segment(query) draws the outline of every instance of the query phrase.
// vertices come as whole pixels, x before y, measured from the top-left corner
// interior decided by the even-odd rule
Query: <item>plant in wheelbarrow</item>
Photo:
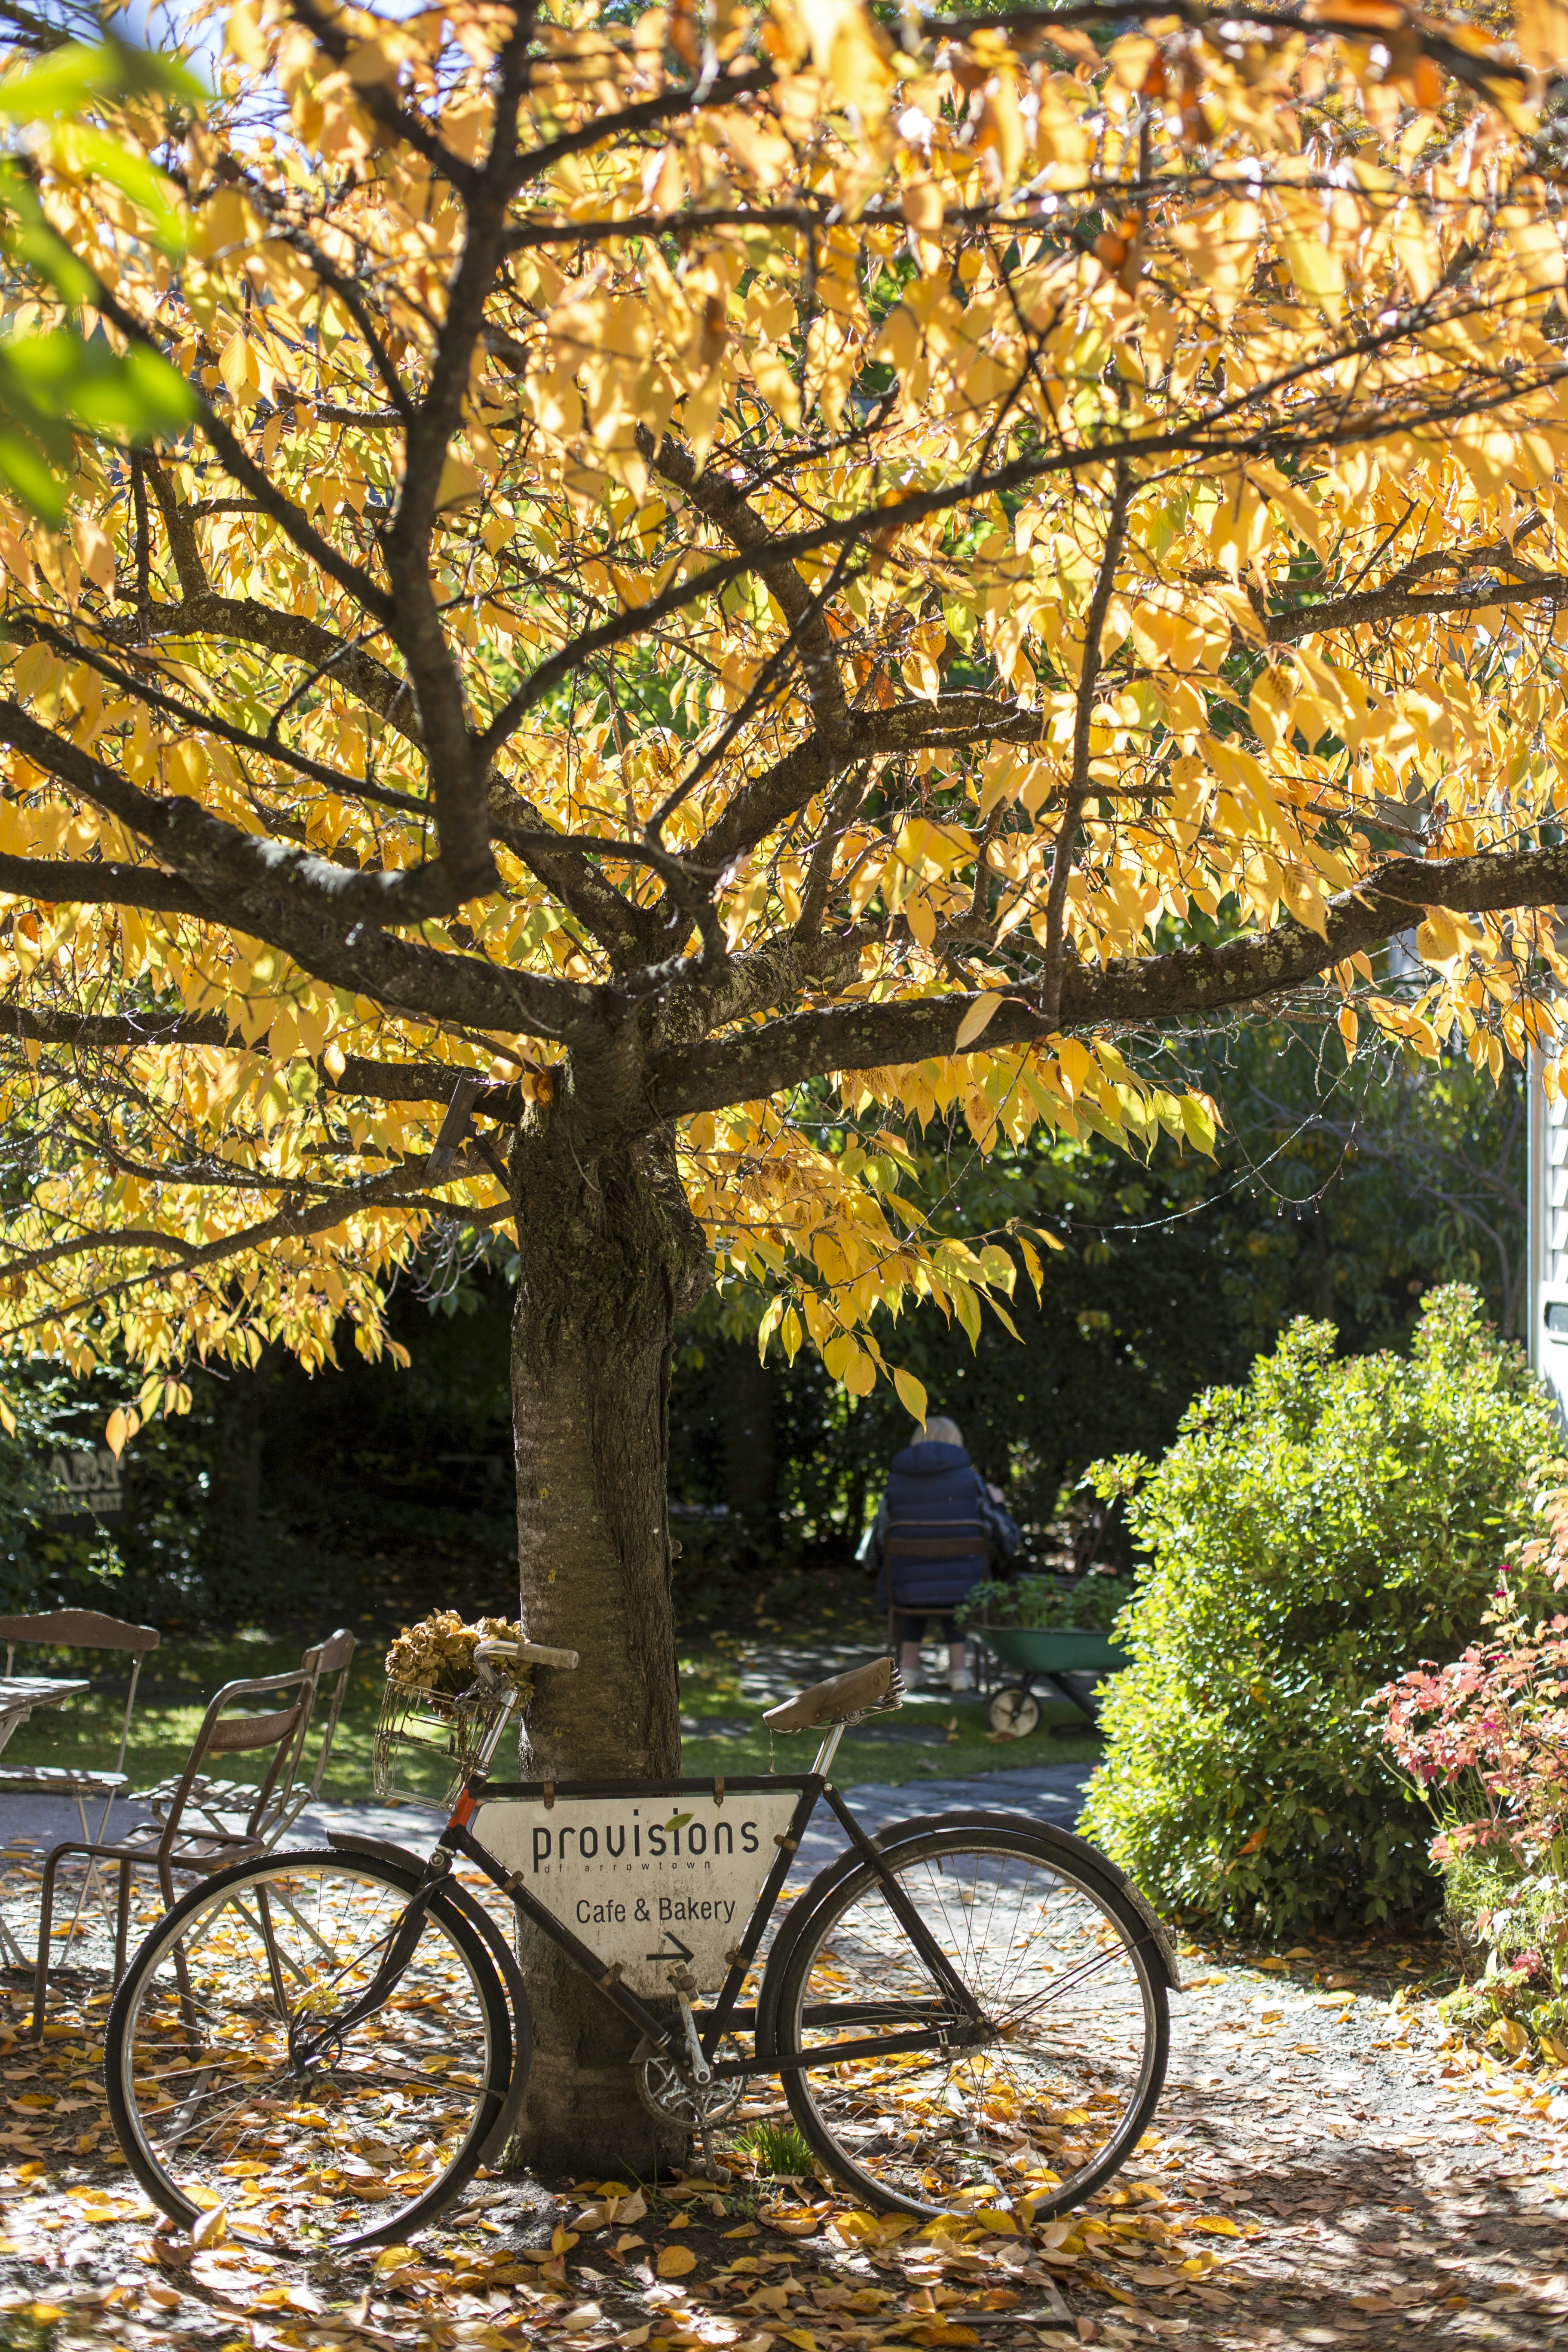
[[[1018,1739],[1036,1730],[1040,1719],[1040,1702],[1034,1685],[1039,1682],[1096,1723],[1099,1678],[1128,1664],[1128,1653],[1111,1637],[1118,1620],[1135,1594],[1135,1580],[1096,1570],[1077,1580],[1040,1572],[1006,1580],[989,1580],[975,1587],[960,1612],[975,1643],[989,1652],[1006,1678],[990,1697],[987,1713],[994,1732]],[[1063,1677],[1088,1674],[1097,1677],[1088,1695]]]

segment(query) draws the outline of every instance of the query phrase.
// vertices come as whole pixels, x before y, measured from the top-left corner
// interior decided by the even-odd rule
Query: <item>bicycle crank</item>
[[[693,2132],[704,2132],[728,2120],[740,2106],[745,2082],[740,2075],[724,2078],[714,2076],[706,2084],[698,2084],[686,2060],[677,2058],[666,2048],[657,2048],[635,2062],[638,2091],[644,2104],[656,2117],[683,2126]],[[725,2037],[713,2055],[721,2063],[739,2060],[741,2053],[732,2038]]]

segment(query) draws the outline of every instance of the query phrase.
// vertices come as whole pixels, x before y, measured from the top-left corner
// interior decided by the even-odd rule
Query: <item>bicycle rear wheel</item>
[[[204,2209],[226,2205],[229,2235],[279,2250],[400,2240],[435,2218],[472,2176],[511,2078],[510,2012],[493,1964],[475,1929],[438,1896],[424,1918],[417,1944],[389,1993],[366,2018],[353,2019],[419,1885],[419,1870],[347,1852],[309,1852],[255,1859],[195,1887],[157,1926],[134,1956],[110,2010],[104,2062],[110,2117],[132,2171],[157,2205],[188,2227]]]
[[[840,2182],[871,2206],[929,2217],[1029,2198],[1039,2219],[1080,2200],[1113,2173],[1135,2147],[1159,2099],[1170,2041],[1166,1985],[1143,1921],[1109,1874],[1101,1880],[1067,1842],[1030,1824],[1000,1822],[889,1838],[888,1867],[970,2000],[962,2001],[920,1951],[869,1866],[828,1888],[784,1952],[769,2053],[780,2068],[790,2106],[806,2144]],[[835,2061],[828,2053],[853,2043],[857,2054]]]

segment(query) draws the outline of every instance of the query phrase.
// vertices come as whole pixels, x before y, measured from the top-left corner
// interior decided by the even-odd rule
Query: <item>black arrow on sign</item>
[[[692,1950],[682,1943],[670,1929],[667,1928],[662,1933],[673,1948],[673,1951],[667,1951],[661,1948],[644,1956],[647,1959],[678,1958],[684,1960],[690,1960],[694,1956]]]

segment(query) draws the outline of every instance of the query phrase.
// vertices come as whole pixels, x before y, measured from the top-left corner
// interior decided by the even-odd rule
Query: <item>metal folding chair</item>
[[[115,1842],[68,1841],[51,1849],[45,1862],[30,2036],[41,2035],[47,1995],[55,1883],[60,1863],[72,1853],[119,1868],[120,1875],[116,1921],[114,1981],[124,1973],[132,1874],[137,1868],[156,1872],[165,1907],[173,1907],[175,1873],[207,1874],[267,1850],[261,1832],[279,1778],[298,1754],[315,1688],[315,1673],[303,1666],[279,1675],[237,1681],[224,1686],[209,1703],[200,1729],[163,1819],[142,1822]],[[271,1759],[259,1782],[246,1790],[250,1801],[241,1830],[221,1833],[207,1826],[185,1827],[184,1815],[202,1766],[210,1756],[271,1750]],[[235,1714],[230,1711],[248,1698],[293,1691],[289,1703],[260,1714]]]
[[[336,1733],[357,1643],[353,1633],[341,1629],[303,1654],[300,1671],[311,1676],[310,1704],[285,1769],[279,1773],[263,1819],[256,1824],[256,1833],[268,1851],[276,1846],[319,1796]],[[232,1834],[237,1820],[247,1817],[256,1791],[252,1784],[198,1775],[185,1797],[187,1811],[199,1817],[217,1835]],[[182,1782],[170,1778],[151,1790],[135,1792],[139,1800],[151,1803],[155,1820],[163,1821]],[[301,1777],[311,1732],[317,1735],[315,1759],[308,1779]]]

